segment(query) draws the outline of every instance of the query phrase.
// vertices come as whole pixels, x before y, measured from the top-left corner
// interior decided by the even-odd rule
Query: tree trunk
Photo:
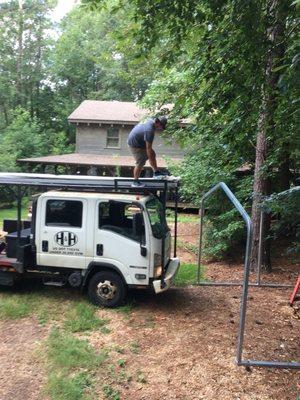
[[[285,45],[284,36],[288,5],[286,0],[268,0],[266,13],[267,25],[266,33],[267,45],[267,51],[264,74],[265,78],[262,88],[262,100],[258,118],[256,152],[253,191],[252,218],[253,224],[253,235],[251,253],[251,269],[257,269],[258,252],[260,217],[260,207],[264,196],[270,194],[271,182],[268,174],[266,162],[268,153],[271,146],[271,142],[270,138],[275,129],[274,113],[277,107],[277,93],[276,91],[279,78],[279,73],[273,70],[282,64],[285,51]],[[270,243],[263,242],[263,262],[267,270],[271,271],[270,252]],[[265,237],[269,235],[270,221],[270,215],[265,217],[265,228],[264,226]]]

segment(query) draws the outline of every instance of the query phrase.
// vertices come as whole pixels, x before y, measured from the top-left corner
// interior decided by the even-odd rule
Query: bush
[[[273,217],[273,222],[271,226],[271,237],[274,241],[279,238],[289,238],[290,245],[287,248],[287,252],[300,254],[300,212],[299,208],[300,200],[300,192],[299,187],[295,187],[288,190],[271,196],[264,201],[263,208],[267,213],[272,213]]]

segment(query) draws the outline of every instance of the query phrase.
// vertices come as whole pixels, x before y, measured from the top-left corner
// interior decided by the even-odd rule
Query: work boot
[[[145,184],[137,180],[134,180],[131,186],[132,187],[137,188],[141,188],[145,187]]]
[[[158,179],[163,179],[169,176],[169,175],[168,171],[158,170],[154,172],[153,177],[153,178]]]

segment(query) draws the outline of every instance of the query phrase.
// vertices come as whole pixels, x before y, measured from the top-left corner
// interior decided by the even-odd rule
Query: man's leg
[[[139,179],[141,172],[148,158],[147,154],[145,149],[135,148],[130,147],[130,149],[135,160],[136,165],[135,165],[133,173],[134,179],[137,180]]]
[[[141,172],[143,168],[144,167],[140,165],[136,165],[134,168],[133,175],[134,175],[134,179],[137,180],[139,179]]]
[[[152,148],[151,151],[151,157],[149,157],[149,161],[151,168],[152,166],[153,173],[155,173],[158,169],[157,165],[156,154],[154,150]]]

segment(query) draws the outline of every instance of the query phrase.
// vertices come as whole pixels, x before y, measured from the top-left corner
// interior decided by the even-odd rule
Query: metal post
[[[259,287],[261,283],[261,270],[262,258],[263,248],[264,228],[264,212],[265,211],[261,210],[260,216],[260,220],[259,243],[258,252],[257,271],[257,283]]]
[[[19,253],[21,242],[21,221],[22,197],[21,186],[18,186],[17,189],[17,248],[18,250],[17,255],[17,259],[19,259]]]
[[[178,188],[176,185],[174,196],[175,194],[174,211],[175,215],[174,216],[174,259],[177,255],[177,233],[178,215]]]
[[[240,318],[239,329],[237,349],[237,364],[239,365],[241,361],[243,348],[245,327],[246,314],[248,295],[249,282],[250,268],[250,256],[252,236],[252,222],[248,216],[249,220],[247,226],[247,237],[245,257],[244,266],[244,276],[242,293],[240,313]]]
[[[162,254],[162,261],[163,273],[161,279],[161,287],[163,288],[165,285],[164,279],[165,275],[165,240],[166,234],[164,234],[162,240],[162,244],[161,248]],[[164,181],[164,187],[162,196],[163,210],[163,219],[165,222],[166,214],[166,208],[167,190],[168,186],[167,185],[167,181]]]
[[[197,273],[197,282],[198,286],[200,284],[201,270],[201,264],[202,250],[202,246],[203,228],[204,208],[204,199],[203,197],[201,201],[200,214],[199,235],[198,257],[198,261],[197,266],[198,266]]]

